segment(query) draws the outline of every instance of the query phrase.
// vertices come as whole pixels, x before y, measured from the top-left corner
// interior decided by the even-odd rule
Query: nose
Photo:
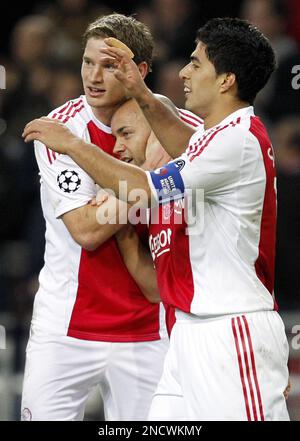
[[[102,83],[103,81],[103,70],[101,66],[97,65],[93,67],[93,68],[90,72],[90,81],[94,84],[98,83]]]
[[[179,78],[182,80],[186,80],[188,77],[188,70],[189,64],[187,64],[187,65],[183,67],[179,73]]]
[[[120,156],[120,155],[126,151],[126,147],[117,137],[113,150],[114,155]]]

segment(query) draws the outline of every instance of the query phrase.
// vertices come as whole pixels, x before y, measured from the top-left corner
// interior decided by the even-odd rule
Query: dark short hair
[[[87,41],[91,38],[99,38],[114,37],[118,39],[128,46],[134,52],[134,60],[136,64],[146,61],[151,71],[154,44],[152,35],[148,27],[131,16],[127,16],[120,14],[114,13],[109,15],[105,15],[97,19],[89,24],[83,36],[83,43],[85,48]]]
[[[239,99],[252,104],[258,92],[264,87],[272,73],[276,67],[275,55],[268,39],[254,26],[247,21],[236,18],[215,18],[210,20],[202,27],[197,31],[197,42],[201,41],[206,47],[206,53],[208,58],[214,66],[217,74],[228,73],[234,73],[236,77]]]

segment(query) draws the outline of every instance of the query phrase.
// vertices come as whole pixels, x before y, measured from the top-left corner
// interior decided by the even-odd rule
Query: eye
[[[115,66],[113,64],[109,63],[108,63],[104,65],[104,67],[107,71],[112,72],[114,72],[115,68]]]
[[[86,66],[90,66],[92,63],[91,64],[91,60],[87,59],[84,59],[84,63]]]
[[[122,134],[124,139],[129,139],[132,133],[128,131],[123,131],[123,133]]]

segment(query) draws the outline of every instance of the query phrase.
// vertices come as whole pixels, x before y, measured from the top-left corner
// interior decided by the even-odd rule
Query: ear
[[[223,93],[227,92],[230,89],[236,85],[236,75],[233,73],[227,73],[222,75],[222,81],[220,87],[220,92]]]
[[[140,63],[139,62],[138,67],[139,71],[143,79],[145,78],[149,71],[149,68],[148,64],[144,61]]]

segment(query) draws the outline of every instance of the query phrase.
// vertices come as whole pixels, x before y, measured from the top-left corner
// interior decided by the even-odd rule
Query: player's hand
[[[286,386],[286,388],[284,392],[284,396],[287,401],[289,394],[291,390],[291,382],[289,377],[287,388]]]
[[[89,202],[91,206],[98,206],[98,207],[105,203],[108,199],[109,198],[109,194],[104,190],[100,189],[97,193],[97,195]]]
[[[36,119],[30,122],[26,125],[22,134],[23,138],[26,143],[36,140],[41,142],[51,149],[58,153],[67,154],[70,146],[73,141],[77,139],[73,133],[60,121],[45,117],[41,117],[43,118]]]
[[[101,61],[104,63],[112,63],[115,67],[114,72],[114,76],[121,82],[125,89],[126,96],[128,97],[138,98],[142,97],[148,90],[148,89],[142,77],[136,64],[135,63],[124,50],[115,47],[110,44],[109,38],[104,40],[108,47],[105,48],[101,48],[100,51],[102,55]]]

